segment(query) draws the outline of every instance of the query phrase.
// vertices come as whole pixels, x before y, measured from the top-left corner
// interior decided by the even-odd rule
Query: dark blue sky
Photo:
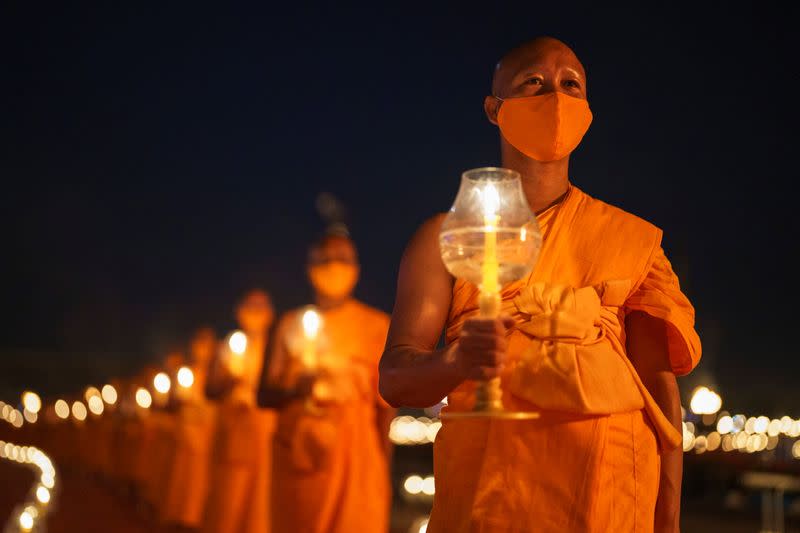
[[[221,333],[229,326],[234,298],[253,283],[270,289],[280,310],[308,301],[303,269],[305,246],[323,228],[313,206],[317,192],[331,191],[349,207],[352,232],[360,247],[364,273],[358,296],[388,311],[392,305],[397,262],[408,237],[423,219],[450,206],[462,170],[498,162],[497,132],[483,117],[482,104],[496,59],[508,49],[540,33],[556,36],[571,44],[586,66],[594,124],[573,158],[571,179],[588,192],[650,220],[666,230],[665,247],[696,306],[707,355],[697,376],[707,375],[742,402],[789,410],[799,399],[790,386],[800,367],[795,349],[793,303],[800,298],[792,256],[798,233],[794,193],[799,81],[791,24],[798,12],[721,3],[698,12],[694,6],[608,8],[600,5],[542,9],[539,2],[522,8],[491,3],[480,9],[407,6],[394,13],[376,7],[344,10],[338,6],[282,12],[267,9],[100,5],[79,12],[73,6],[7,2],[0,12],[0,56],[2,60],[0,174],[4,186],[0,201],[0,295],[4,307],[0,353],[43,351],[67,359],[75,352],[131,365],[151,357],[198,322],[212,322]]]

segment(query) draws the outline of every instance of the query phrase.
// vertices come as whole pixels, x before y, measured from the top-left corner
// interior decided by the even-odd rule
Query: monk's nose
[[[541,88],[535,93],[538,95],[548,94],[560,90],[554,80],[549,78],[543,82]]]

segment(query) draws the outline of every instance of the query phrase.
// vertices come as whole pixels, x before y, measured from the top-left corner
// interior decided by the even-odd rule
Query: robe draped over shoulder
[[[530,276],[502,288],[502,312],[514,318],[515,326],[510,329],[507,365],[501,378],[504,404],[507,410],[541,412],[541,419],[525,421],[458,419],[444,420],[434,446],[434,462],[437,490],[428,531],[651,531],[659,478],[660,452],[680,445],[681,437],[645,388],[626,353],[625,316],[640,310],[668,323],[671,368],[677,374],[687,374],[700,360],[700,341],[694,329],[694,310],[680,289],[678,281],[661,247],[662,231],[640,218],[592,198],[573,185],[563,202],[538,217],[544,239],[539,261]],[[447,343],[456,342],[465,319],[478,315],[478,287],[456,279],[446,333]],[[474,403],[475,382],[465,382],[449,394],[447,411],[469,410]]]

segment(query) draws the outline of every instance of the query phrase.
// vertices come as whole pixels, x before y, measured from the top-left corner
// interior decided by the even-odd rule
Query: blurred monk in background
[[[215,412],[213,404],[206,399],[205,391],[210,365],[217,349],[217,338],[211,327],[202,327],[195,332],[189,344],[190,365],[186,367],[190,373],[178,370],[172,391],[172,397],[176,405],[176,415],[175,440],[170,463],[164,473],[166,487],[161,515],[162,522],[171,525],[175,531],[197,529],[202,525],[204,507],[209,487],[209,471],[214,433]]]
[[[359,531],[365,533],[387,531],[390,504],[388,427],[394,411],[380,398],[377,390],[378,362],[388,327],[388,315],[354,299],[352,293],[359,276],[359,265],[355,246],[347,236],[330,235],[311,246],[307,271],[314,291],[317,311],[321,318],[314,368],[306,368],[301,356],[305,340],[302,324],[303,309],[288,312],[280,320],[271,354],[263,400],[268,405],[281,408],[274,446],[272,507],[273,529],[276,533],[293,531],[327,533]]]
[[[539,420],[507,420],[487,418],[446,418],[433,446],[436,493],[427,532],[504,531],[572,532],[678,532],[682,467],[680,399],[675,376],[689,373],[700,359],[700,341],[694,329],[694,313],[661,246],[662,230],[639,218],[589,196],[571,183],[568,171],[570,156],[593,120],[587,101],[587,80],[583,65],[569,47],[554,38],[538,38],[510,52],[499,63],[484,108],[489,121],[500,128],[502,166],[521,173],[524,192],[541,228],[544,248],[532,274],[501,289],[503,316],[496,320],[478,318],[478,287],[451,277],[441,260],[438,239],[444,215],[433,216],[414,235],[401,261],[396,300],[387,346],[381,362],[381,394],[394,406],[427,407],[448,396],[448,412],[469,411],[475,401],[475,380],[500,377],[506,410],[540,412]],[[447,346],[435,348],[444,329]]]
[[[152,438],[147,441],[149,446],[146,452],[147,477],[144,488],[143,495],[149,510],[152,514],[153,518],[158,519],[163,510],[165,491],[166,487],[165,476],[172,458],[175,445],[175,434],[177,427],[177,417],[175,411],[170,408],[170,399],[177,385],[176,380],[177,371],[185,363],[186,359],[181,349],[175,348],[170,351],[165,358],[163,365],[159,373],[165,374],[169,380],[169,389],[165,392],[157,391],[153,378],[147,385],[151,392],[153,400],[153,404],[146,425],[153,434]]]
[[[236,316],[239,326],[246,337],[246,346],[242,355],[238,355],[232,351],[227,341],[221,346],[209,377],[207,389],[210,395],[219,399],[215,441],[211,465],[211,484],[206,504],[203,531],[210,533],[263,533],[269,531],[269,495],[271,444],[275,421],[274,411],[256,408],[256,400],[270,328],[275,317],[270,297],[265,291],[256,288],[246,294],[237,307]]]

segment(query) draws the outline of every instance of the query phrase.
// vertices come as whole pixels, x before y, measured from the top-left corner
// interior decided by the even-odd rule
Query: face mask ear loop
[[[497,100],[499,103],[500,101],[500,105],[497,110],[497,114],[499,117],[499,113],[500,107],[504,103],[505,99],[502,98],[493,94],[491,96]]]

